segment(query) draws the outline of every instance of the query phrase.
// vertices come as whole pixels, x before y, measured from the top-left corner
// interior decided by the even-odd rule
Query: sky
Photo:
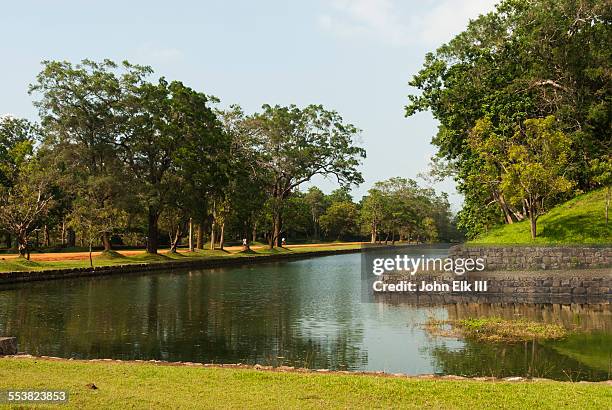
[[[65,60],[76,62],[86,58],[96,60],[107,58],[152,66],[158,76],[181,81],[192,88],[221,98],[221,106],[239,104],[249,113],[258,111],[264,103],[303,106],[314,103],[339,111],[345,121],[360,127],[359,144],[368,151],[362,167],[365,183],[352,190],[357,200],[377,181],[396,176],[417,179],[418,174],[427,171],[429,159],[436,151],[430,143],[438,125],[429,112],[407,118],[403,115],[408,95],[415,92],[407,83],[421,66],[425,55],[463,30],[470,19],[492,10],[497,0],[322,0],[284,1],[280,0],[172,1],[21,0],[5,2],[0,10],[0,31],[2,63],[0,67],[0,115],[9,114],[36,120],[38,115],[26,90],[40,70],[42,60]],[[454,182],[450,180],[434,185],[436,189],[448,193],[454,211],[459,210],[462,199],[455,191]],[[327,192],[337,187],[334,181],[318,178],[313,182]]]

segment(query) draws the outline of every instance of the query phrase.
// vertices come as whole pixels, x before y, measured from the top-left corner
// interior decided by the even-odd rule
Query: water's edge
[[[91,267],[60,269],[51,269],[39,271],[16,271],[0,273],[0,284],[7,284],[61,279],[81,277],[103,276],[119,274],[155,272],[162,270],[179,270],[191,268],[209,269],[214,268],[231,267],[279,261],[304,259],[335,255],[358,253],[362,252],[365,248],[358,247],[353,249],[347,249],[312,251],[271,255],[245,256],[231,258],[203,259],[187,261],[160,262],[150,263],[105,266],[90,268]]]
[[[467,377],[455,375],[443,375],[427,374],[411,375],[403,373],[389,373],[382,371],[358,371],[302,368],[289,366],[278,366],[250,365],[239,363],[233,364],[205,363],[180,361],[146,360],[95,359],[84,360],[80,359],[71,359],[49,356],[37,356],[26,354],[19,354],[15,355],[0,356],[0,360],[5,359],[31,359],[51,361],[85,363],[106,363],[140,365],[145,364],[163,366],[218,368],[245,370],[253,370],[288,373],[326,374],[339,375],[389,377],[416,380],[440,380],[501,382],[549,382],[569,384],[578,383],[571,381],[565,381],[543,378],[533,378],[518,376],[512,376],[501,378],[489,376],[481,377]],[[580,381],[581,384],[601,384],[612,385],[612,379],[602,381]]]

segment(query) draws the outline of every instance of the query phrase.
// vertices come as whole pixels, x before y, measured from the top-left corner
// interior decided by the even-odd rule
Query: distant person
[[[286,246],[286,238],[283,237],[281,242],[281,246],[283,247]]]

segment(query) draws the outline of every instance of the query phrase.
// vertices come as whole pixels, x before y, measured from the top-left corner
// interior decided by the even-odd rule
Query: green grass
[[[0,389],[65,389],[69,391],[69,408],[337,408],[424,408],[447,409],[501,408],[557,408],[606,409],[612,402],[612,388],[604,384],[581,384],[548,381],[528,382],[503,382],[435,380],[356,375],[261,371],[250,369],[211,368],[182,366],[167,366],[144,363],[87,362],[5,358],[0,360]],[[98,389],[90,388],[92,382]]]
[[[460,320],[440,320],[433,318],[429,319],[424,325],[424,329],[433,336],[467,338],[489,343],[515,343],[536,340],[555,340],[562,339],[568,336],[570,332],[562,326],[555,324],[530,321],[522,318],[518,319],[505,319],[498,317],[482,317],[478,318],[468,318]]]
[[[455,324],[462,332],[467,337],[487,342],[506,342],[510,343],[527,341],[536,339],[539,340],[551,340],[560,339],[567,336],[568,332],[565,328],[559,325],[555,324],[535,322],[524,319],[516,319],[512,320],[495,317],[487,317],[483,318],[470,318],[457,321]]]
[[[99,267],[103,266],[150,263],[157,263],[206,259],[215,259],[249,257],[257,256],[264,257],[277,254],[294,254],[332,250],[354,249],[360,247],[359,243],[339,246],[320,246],[289,249],[281,248],[269,249],[263,248],[244,253],[239,251],[230,252],[219,250],[197,250],[193,252],[172,254],[164,253],[154,255],[143,253],[132,256],[124,256],[117,252],[107,253],[94,257],[94,266]],[[81,268],[90,266],[88,259],[59,261],[28,261],[23,258],[7,259],[0,257],[0,272],[21,271],[39,271],[53,269]]]
[[[606,193],[605,189],[602,189],[578,196],[552,209],[538,219],[537,228],[537,236],[535,240],[531,240],[529,221],[500,226],[469,242],[470,244],[612,244],[612,220],[606,227],[605,218],[605,207]]]

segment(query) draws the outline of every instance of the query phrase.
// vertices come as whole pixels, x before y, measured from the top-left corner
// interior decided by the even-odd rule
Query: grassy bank
[[[214,250],[197,250],[193,252],[167,253],[162,253],[155,255],[140,253],[136,255],[125,256],[119,252],[114,252],[93,257],[94,267],[150,263],[179,262],[202,260],[208,260],[259,256],[263,257],[281,254],[298,254],[302,253],[354,249],[360,248],[360,243],[353,244],[323,244],[319,246],[311,246],[269,249],[265,248],[256,249],[249,252]],[[89,259],[41,261],[32,260],[28,261],[23,258],[10,258],[6,256],[0,259],[0,272],[21,271],[40,271],[56,269],[85,268],[90,267]]]
[[[503,382],[436,380],[337,374],[326,374],[264,371],[248,369],[208,368],[184,366],[164,366],[145,363],[87,362],[0,358],[0,389],[65,389],[69,391],[69,408],[76,408],[287,408],[534,408],[608,408],[612,400],[612,388],[604,384],[577,384],[549,381],[527,382]],[[91,389],[93,383],[98,389]]]
[[[606,193],[605,189],[595,191],[581,195],[552,209],[538,219],[538,224],[537,228],[538,234],[535,240],[531,240],[529,221],[500,226],[469,242],[471,244],[612,244],[612,221],[607,227],[605,221],[605,207]]]

